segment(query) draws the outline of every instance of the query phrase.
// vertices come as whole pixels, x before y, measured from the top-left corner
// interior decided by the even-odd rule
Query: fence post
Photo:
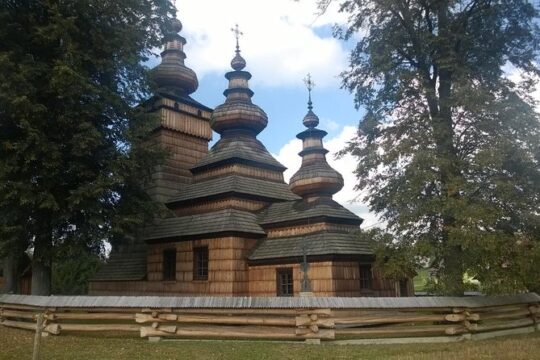
[[[34,339],[32,360],[39,360],[40,347],[42,334],[43,322],[44,317],[43,313],[41,313],[37,315],[36,331]]]

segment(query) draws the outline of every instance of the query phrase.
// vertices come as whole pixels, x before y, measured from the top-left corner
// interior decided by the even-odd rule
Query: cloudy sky
[[[316,84],[313,94],[315,110],[321,120],[320,127],[330,133],[325,139],[330,164],[345,177],[345,188],[334,198],[366,220],[362,227],[368,227],[378,222],[362,203],[352,202],[358,195],[353,189],[355,182],[353,172],[355,164],[351,156],[336,161],[333,154],[343,148],[349,139],[353,137],[362,112],[354,108],[352,95],[341,89],[339,75],[347,66],[348,53],[352,45],[332,38],[332,25],[345,23],[346,16],[338,12],[336,7],[329,8],[325,14],[319,16],[315,0],[279,0],[265,1],[243,0],[177,0],[178,17],[184,25],[182,33],[188,42],[185,48],[187,56],[186,64],[198,74],[200,87],[193,97],[207,106],[214,107],[222,103],[224,99],[222,92],[228,84],[223,74],[230,70],[230,61],[234,55],[235,41],[231,28],[238,23],[243,34],[240,43],[243,57],[247,60],[247,69],[253,76],[250,85],[254,93],[253,102],[262,107],[269,116],[269,125],[258,137],[275,157],[289,169],[285,174],[287,179],[300,167],[300,158],[297,154],[301,149],[301,142],[294,136],[304,128],[301,122],[306,112],[307,93],[302,80],[310,72]]]

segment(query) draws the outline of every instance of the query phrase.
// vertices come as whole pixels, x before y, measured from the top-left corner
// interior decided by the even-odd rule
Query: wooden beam
[[[122,332],[136,332],[140,331],[140,326],[133,324],[60,324],[60,330],[65,331],[95,332],[119,331]]]

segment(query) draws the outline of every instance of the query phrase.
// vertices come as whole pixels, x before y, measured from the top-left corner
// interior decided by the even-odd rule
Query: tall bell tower
[[[151,75],[157,87],[156,94],[146,104],[151,113],[157,113],[160,119],[159,126],[154,129],[151,137],[150,146],[157,145],[167,150],[168,154],[167,159],[163,165],[157,166],[152,176],[152,185],[147,189],[152,199],[163,202],[178,192],[182,185],[191,182],[192,173],[188,170],[208,153],[208,143],[212,137],[212,131],[210,125],[211,109],[193,99],[190,95],[195,92],[198,87],[198,80],[195,72],[185,65],[186,55],[183,48],[187,40],[178,33],[182,30],[182,23],[175,17],[172,21],[172,32],[166,35],[164,39],[164,49],[161,54],[161,63],[153,69]]]

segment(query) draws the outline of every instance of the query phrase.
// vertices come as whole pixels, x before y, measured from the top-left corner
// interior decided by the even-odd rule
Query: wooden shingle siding
[[[248,211],[257,211],[268,205],[268,202],[256,200],[243,199],[235,197],[231,197],[226,199],[210,201],[198,202],[194,204],[186,204],[173,210],[177,217],[192,215],[233,208],[234,209]]]
[[[296,236],[301,236],[325,231],[334,232],[353,232],[358,231],[358,226],[354,225],[336,224],[320,221],[307,224],[295,225],[291,226],[270,228],[266,229],[268,239],[275,238],[287,237]]]
[[[268,169],[264,169],[242,164],[231,164],[209,169],[204,172],[194,174],[194,181],[202,181],[207,179],[230,174],[236,174],[261,179],[268,181],[273,181],[283,183],[284,179],[282,172]]]

